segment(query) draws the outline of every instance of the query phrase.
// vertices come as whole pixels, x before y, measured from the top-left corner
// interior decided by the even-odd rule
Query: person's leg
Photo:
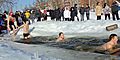
[[[70,21],[70,18],[68,18],[68,21]]]
[[[77,15],[76,15],[78,22],[79,20],[79,19]]]
[[[117,20],[119,20],[119,16],[118,12],[116,12],[116,16]]]
[[[83,22],[84,20],[84,14],[82,15],[83,17]]]
[[[67,21],[67,18],[65,18],[65,21]]]
[[[97,20],[99,20],[98,17],[97,15]]]
[[[98,20],[101,20],[101,16],[98,16]]]
[[[110,21],[110,14],[108,14],[108,17]]]
[[[71,19],[71,21],[74,21],[74,16],[72,16]]]
[[[81,13],[81,21],[83,21],[83,17]]]
[[[107,14],[105,14],[105,20],[107,20]]]
[[[115,19],[115,13],[112,13],[112,17],[114,21]]]
[[[86,14],[87,20],[89,20],[89,14]]]
[[[101,20],[101,16],[99,16],[100,19],[98,20]]]

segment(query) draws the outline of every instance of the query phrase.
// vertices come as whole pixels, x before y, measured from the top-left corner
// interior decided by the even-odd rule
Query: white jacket
[[[109,6],[106,6],[103,10],[104,14],[110,14],[111,10]]]
[[[65,10],[64,13],[64,18],[70,18],[70,13],[72,13],[68,10]]]

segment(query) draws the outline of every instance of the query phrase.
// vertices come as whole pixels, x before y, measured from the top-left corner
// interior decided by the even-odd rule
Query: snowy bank
[[[31,25],[30,27],[34,27],[36,28],[32,31],[31,35],[34,36],[47,36],[58,35],[59,32],[64,32],[66,36],[97,36],[95,35],[100,36],[107,36],[111,34],[111,33],[115,33],[119,35],[120,37],[119,30],[120,32],[120,28],[117,29],[112,31],[106,31],[106,26],[112,25],[114,24],[118,24],[119,27],[120,25],[120,21],[118,20],[119,21],[105,20],[98,20],[100,21],[94,20],[87,20],[89,21],[80,22],[82,21],[77,22],[79,21],[69,22],[64,22],[66,21],[61,22],[51,21],[38,22]],[[20,35],[22,35],[20,31],[19,34]]]

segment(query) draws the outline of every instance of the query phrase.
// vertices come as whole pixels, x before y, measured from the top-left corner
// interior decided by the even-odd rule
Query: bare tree
[[[0,0],[0,10],[8,10],[14,6],[17,2],[16,1],[18,0]]]

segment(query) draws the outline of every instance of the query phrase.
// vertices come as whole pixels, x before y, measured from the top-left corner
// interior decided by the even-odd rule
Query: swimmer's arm
[[[24,24],[19,27],[17,28],[19,29],[24,27]]]

